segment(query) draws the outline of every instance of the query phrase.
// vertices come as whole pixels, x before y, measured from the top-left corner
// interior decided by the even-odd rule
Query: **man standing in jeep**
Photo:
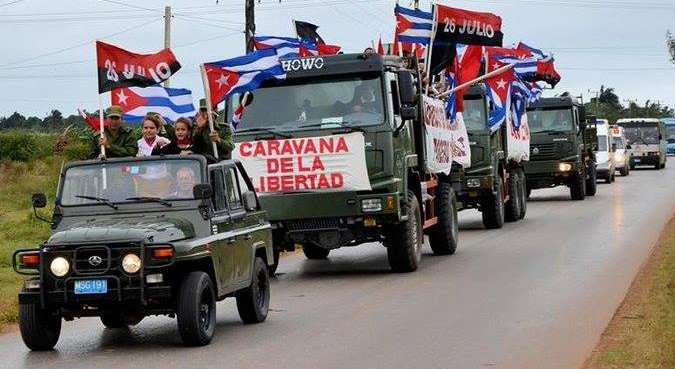
[[[107,157],[126,157],[135,156],[137,151],[136,139],[131,128],[124,125],[122,117],[123,111],[120,106],[112,105],[106,111],[106,115],[109,123],[105,128],[103,136],[97,133],[93,142],[93,153],[92,157],[97,157],[99,153],[99,146],[104,145]]]

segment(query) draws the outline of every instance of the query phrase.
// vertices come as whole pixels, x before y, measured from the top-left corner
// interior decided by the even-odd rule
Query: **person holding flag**
[[[99,157],[99,147],[102,146],[106,148],[106,157],[126,157],[135,156],[137,151],[136,137],[134,135],[132,128],[125,125],[122,118],[123,111],[121,107],[114,105],[108,108],[106,113],[108,125],[102,130],[103,134],[97,132],[92,143],[93,158]]]
[[[210,128],[208,121],[208,112],[206,98],[200,99],[200,108],[195,118],[195,125],[192,139],[195,153],[216,157],[213,148],[212,141],[216,146],[218,154],[217,157],[221,159],[229,159],[234,146],[231,128],[227,125],[215,123],[213,132]],[[214,121],[215,122],[217,114],[213,111]]]

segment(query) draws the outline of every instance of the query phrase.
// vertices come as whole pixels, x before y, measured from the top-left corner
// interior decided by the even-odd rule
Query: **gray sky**
[[[60,109],[65,115],[74,114],[79,106],[93,112],[98,106],[94,40],[101,39],[134,52],[147,53],[158,51],[163,45],[163,23],[164,5],[173,6],[175,16],[172,21],[172,48],[183,67],[171,81],[171,86],[191,89],[195,100],[204,93],[197,67],[200,63],[225,59],[243,54],[244,0],[196,0],[184,1],[152,0],[0,0],[0,83],[0,117],[17,111],[25,115],[45,116],[51,109]],[[601,84],[615,88],[621,99],[655,100],[675,107],[675,66],[670,63],[665,44],[666,28],[675,28],[675,1],[652,0],[640,1],[614,0],[505,0],[501,1],[475,0],[469,1],[456,0],[441,3],[467,9],[492,12],[502,16],[505,47],[521,41],[555,54],[557,67],[563,79],[555,90],[544,93],[548,95],[569,91],[576,95],[583,94],[585,101],[592,95],[587,90],[598,90]],[[291,18],[304,20],[320,25],[319,32],[327,42],[342,45],[345,52],[360,51],[381,36],[385,42],[394,37],[393,0],[261,0],[257,2],[256,22],[259,35],[293,36]],[[422,9],[430,10],[429,1],[421,0]],[[103,100],[106,107],[111,99],[105,93]],[[400,0],[401,5],[408,6],[412,1]]]

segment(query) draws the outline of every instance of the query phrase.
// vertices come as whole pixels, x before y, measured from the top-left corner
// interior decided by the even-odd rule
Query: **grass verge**
[[[626,298],[603,334],[598,345],[584,367],[588,369],[648,369],[675,368],[675,217],[668,224],[651,256],[634,282]]]

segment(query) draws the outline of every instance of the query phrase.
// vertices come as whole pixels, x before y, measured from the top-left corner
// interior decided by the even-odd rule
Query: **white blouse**
[[[156,136],[154,141],[153,141],[152,145],[148,145],[145,139],[142,137],[137,141],[138,151],[138,156],[151,156],[154,148],[158,145],[161,147],[171,142],[166,137]]]

